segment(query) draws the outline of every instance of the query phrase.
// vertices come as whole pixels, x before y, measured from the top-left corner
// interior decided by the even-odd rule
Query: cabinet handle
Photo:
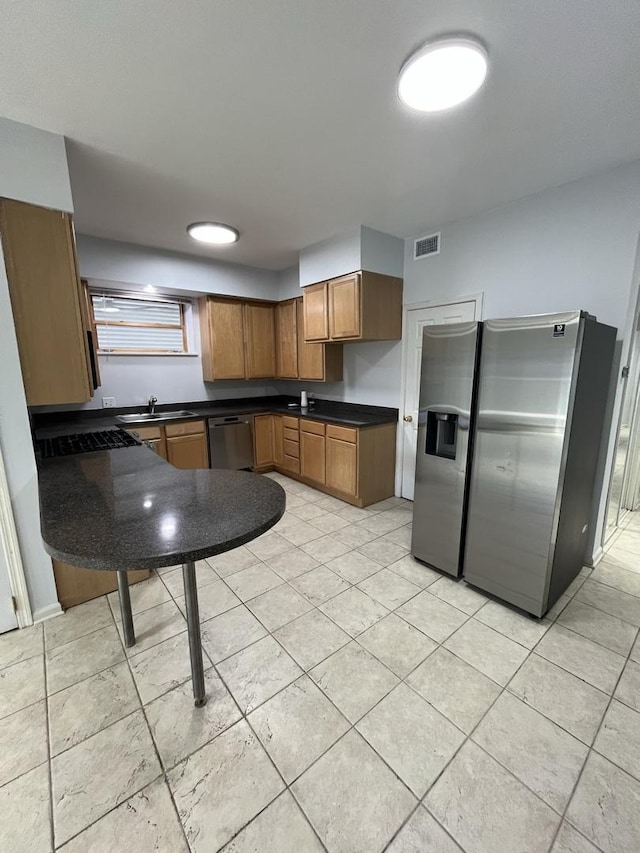
[[[89,354],[93,390],[95,390],[99,387],[98,383],[96,361],[97,355],[94,347],[92,330],[87,330],[86,334],[87,334]]]
[[[414,420],[413,419],[412,415],[405,415],[403,419],[405,422],[410,423]]]

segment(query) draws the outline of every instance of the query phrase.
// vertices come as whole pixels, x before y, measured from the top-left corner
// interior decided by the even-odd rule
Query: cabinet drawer
[[[294,417],[288,416],[283,416],[282,419],[283,427],[286,428],[298,430],[299,419]]]
[[[298,429],[293,429],[284,427],[284,439],[294,442],[299,442],[299,436]]]
[[[325,435],[325,424],[320,422],[313,421],[307,420],[301,420],[300,425],[300,429],[302,432],[311,433],[318,435]]]
[[[284,441],[284,454],[295,458],[299,458],[299,444],[296,440],[296,443],[286,439]]]
[[[162,437],[161,426],[148,426],[146,427],[136,427],[131,429],[132,434],[143,440],[159,439]]]
[[[283,459],[282,468],[298,474],[300,473],[300,460],[295,457],[289,456],[285,454]]]
[[[190,435],[205,434],[205,423],[201,420],[197,421],[189,421],[178,423],[168,423],[165,427],[166,437],[172,437],[186,435]]]
[[[358,430],[353,428],[349,428],[328,424],[326,428],[326,435],[328,437],[351,443],[357,443],[358,435]]]

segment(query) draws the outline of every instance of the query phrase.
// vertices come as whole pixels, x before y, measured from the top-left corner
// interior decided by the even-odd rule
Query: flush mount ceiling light
[[[420,112],[436,112],[454,107],[474,95],[480,88],[485,80],[488,68],[488,57],[485,48],[478,42],[469,38],[448,38],[432,42],[422,47],[407,60],[401,70],[398,83],[398,97],[407,107]]]
[[[237,242],[239,238],[239,234],[238,230],[228,225],[222,223],[206,222],[197,222],[190,224],[187,228],[187,232],[191,238],[199,242],[214,245],[220,245],[231,244]]]

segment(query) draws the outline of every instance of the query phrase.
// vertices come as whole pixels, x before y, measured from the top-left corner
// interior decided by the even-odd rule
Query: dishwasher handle
[[[221,417],[209,419],[208,424],[210,428],[224,427],[229,426],[250,424],[250,419],[246,419],[235,416],[229,416],[227,417]]]

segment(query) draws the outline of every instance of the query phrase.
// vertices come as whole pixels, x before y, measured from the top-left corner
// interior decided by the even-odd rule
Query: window
[[[183,302],[132,297],[111,293],[94,293],[91,297],[99,351],[114,353],[184,353],[188,352],[184,307]]]

